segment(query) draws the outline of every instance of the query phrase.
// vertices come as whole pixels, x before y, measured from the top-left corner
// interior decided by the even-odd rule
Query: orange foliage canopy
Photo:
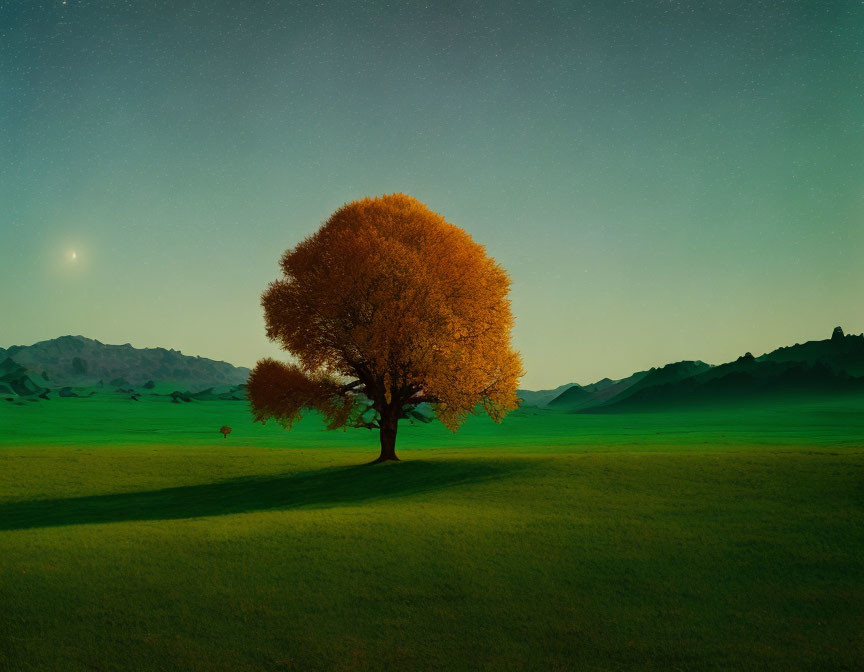
[[[274,418],[290,427],[308,407],[320,410],[334,427],[361,425],[381,429],[382,459],[396,459],[390,443],[395,443],[396,424],[421,402],[430,403],[436,417],[454,432],[479,403],[496,422],[517,405],[516,389],[522,362],[509,343],[513,321],[508,298],[509,276],[466,231],[453,225],[409,195],[395,194],[352,202],[335,212],[316,233],[284,253],[280,262],[284,277],[271,283],[262,296],[268,336],[296,357],[297,365],[286,365],[268,358],[259,362],[250,376],[248,391],[256,421]]]

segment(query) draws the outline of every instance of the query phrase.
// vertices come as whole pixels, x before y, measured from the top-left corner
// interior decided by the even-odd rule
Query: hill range
[[[822,397],[864,392],[864,335],[845,335],[839,326],[829,339],[783,347],[758,357],[748,353],[731,362],[716,366],[700,361],[680,361],[615,380],[605,378],[587,385],[569,383],[550,390],[518,390],[522,405],[574,413],[604,413],[657,411],[693,405],[719,405],[767,398]],[[175,402],[244,399],[249,369],[164,348],[135,348],[129,344],[109,345],[81,336],[65,336],[27,346],[0,347],[0,395],[10,401],[50,399],[53,392],[65,397],[112,393],[136,399],[143,394],[171,396]]]
[[[566,412],[591,413],[650,411],[684,406],[738,403],[756,399],[813,396],[832,396],[864,392],[864,335],[844,335],[842,328],[836,327],[831,338],[781,348],[757,357],[747,353],[731,363],[714,366],[698,361],[682,361],[640,372],[619,380],[604,379],[585,386],[571,383],[552,390],[531,391],[518,390],[524,404]]]
[[[201,394],[213,388],[225,387],[222,393],[245,384],[250,372],[246,367],[236,367],[228,363],[195,356],[187,356],[176,350],[161,348],[136,348],[127,343],[123,345],[110,345],[82,336],[64,336],[39,342],[29,346],[13,346],[6,349],[0,348],[0,395],[47,399],[47,392],[60,389],[61,396],[79,396],[80,388],[90,388],[89,393],[119,388],[115,391],[134,393],[136,387],[152,389],[158,384],[179,387]]]

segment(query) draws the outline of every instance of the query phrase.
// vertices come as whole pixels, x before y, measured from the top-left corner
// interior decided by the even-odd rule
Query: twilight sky
[[[0,0],[0,347],[78,333],[110,343],[169,347],[246,366],[277,351],[265,338],[258,296],[278,271],[276,260],[348,200],[397,191],[411,194],[465,229],[509,270],[513,279],[514,340],[526,363],[525,388],[550,387],[573,380],[585,383],[683,359],[719,362],[829,335],[839,323],[849,332],[864,332],[864,8],[860,1],[661,0],[576,2],[368,2]]]

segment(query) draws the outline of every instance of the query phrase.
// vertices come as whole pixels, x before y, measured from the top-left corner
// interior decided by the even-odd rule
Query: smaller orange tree
[[[379,429],[381,452],[376,462],[396,460],[395,445],[399,419],[410,418],[425,421],[437,418],[454,432],[480,404],[496,423],[517,406],[516,389],[522,362],[510,343],[513,320],[508,299],[510,280],[505,270],[463,229],[456,227],[412,197],[400,193],[351,202],[335,212],[318,231],[281,257],[282,278],[272,282],[262,296],[267,336],[296,357],[296,364],[285,364],[269,358],[257,362],[246,386],[255,421],[276,420],[289,429],[307,409],[315,409],[325,416],[331,429],[353,426]]]
[[[220,428],[219,432],[223,434],[223,438],[227,438],[228,435],[232,432],[232,428],[226,425]]]

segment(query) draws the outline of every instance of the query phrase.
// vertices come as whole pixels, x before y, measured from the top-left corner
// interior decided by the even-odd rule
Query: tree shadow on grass
[[[455,460],[435,462],[415,461],[376,466],[339,467],[285,475],[237,478],[207,484],[177,487],[158,490],[58,499],[25,501],[0,504],[0,530],[15,530],[59,526],[134,521],[167,520],[305,507],[324,508],[441,490],[446,488],[496,479],[525,467],[522,461]]]

